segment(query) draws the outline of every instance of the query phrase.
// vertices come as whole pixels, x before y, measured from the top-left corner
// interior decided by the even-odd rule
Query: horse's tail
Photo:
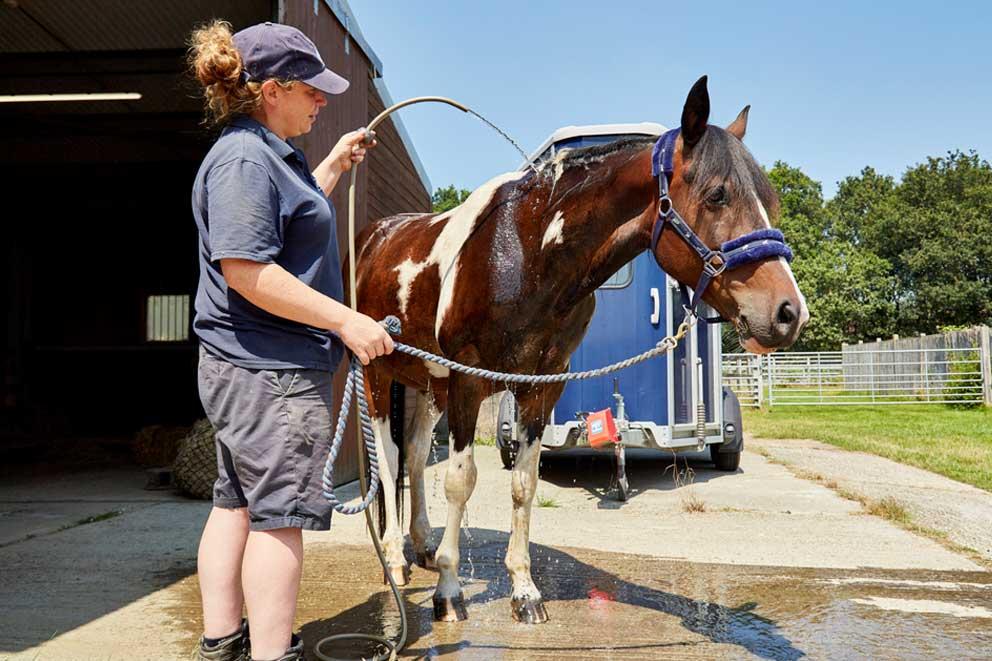
[[[390,387],[389,412],[391,439],[384,439],[384,442],[393,442],[397,447],[397,469],[395,477],[396,508],[398,515],[400,529],[403,530],[403,515],[404,511],[403,490],[403,485],[405,465],[405,385],[393,380]],[[381,540],[386,527],[386,507],[384,490],[380,489],[377,498],[377,519],[378,533]]]

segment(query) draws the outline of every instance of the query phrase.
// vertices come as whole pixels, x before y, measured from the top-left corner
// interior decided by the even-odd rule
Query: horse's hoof
[[[431,549],[415,553],[415,562],[419,567],[432,570],[437,570],[437,565],[435,557],[435,550]]]
[[[435,621],[445,621],[449,622],[462,621],[467,619],[467,613],[462,595],[458,593],[455,597],[445,598],[434,595],[433,602],[434,617]]]
[[[392,565],[388,566],[388,572],[392,577],[397,586],[405,586],[409,583],[410,577],[410,567],[406,564],[398,566]],[[383,579],[383,584],[389,585],[389,582],[385,571],[384,570]]]
[[[527,624],[538,624],[547,622],[549,618],[546,608],[542,599],[536,599],[516,598],[511,600],[511,608],[513,617],[515,621]]]

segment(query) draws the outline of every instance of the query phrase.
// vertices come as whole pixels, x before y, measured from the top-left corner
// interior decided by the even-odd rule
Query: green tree
[[[871,338],[891,335],[895,321],[894,293],[896,284],[888,262],[871,252],[838,240],[824,241],[815,253],[794,260],[793,267],[797,281],[806,298],[810,313],[810,321],[793,349],[811,351],[837,350],[843,342],[850,342],[860,338]]]
[[[798,258],[813,253],[826,237],[826,219],[821,185],[809,177],[798,168],[793,167],[781,161],[777,161],[768,173],[769,179],[778,193],[780,205],[780,216],[778,225],[795,251]]]
[[[878,229],[886,225],[882,218],[888,218],[896,213],[896,184],[892,177],[878,174],[872,167],[865,167],[857,177],[848,177],[840,182],[837,193],[826,206],[826,212],[830,220],[830,235],[853,245],[862,246],[867,242],[869,246],[877,246],[880,240]]]
[[[779,225],[796,254],[792,266],[798,283],[807,300],[812,318],[795,346],[795,350],[836,350],[843,341],[888,334],[892,328],[894,307],[893,303],[895,282],[891,275],[891,265],[867,248],[859,246],[850,227],[860,226],[861,222],[841,217],[834,209],[832,213],[823,201],[821,185],[797,168],[780,161],[769,171],[769,178],[779,195],[780,207]],[[858,188],[849,184],[848,191],[840,200],[841,209],[858,208],[853,195]]]
[[[432,211],[436,213],[442,213],[451,209],[462,203],[469,195],[470,191],[463,189],[456,189],[453,184],[445,188],[438,188],[432,196]]]
[[[786,163],[776,162],[768,174],[780,197],[780,225],[797,255],[792,267],[811,310],[811,320],[796,349],[836,349],[840,342],[901,333],[936,332],[944,326],[970,326],[992,320],[992,166],[975,153],[954,151],[909,168],[899,182],[868,167],[841,182],[834,198],[824,205],[820,184]]]
[[[954,151],[943,157],[931,157],[925,162],[908,169],[896,189],[893,209],[878,216],[872,238],[872,249],[891,263],[898,282],[898,325],[902,333],[936,332],[939,327],[949,325],[972,325],[992,322],[992,166],[973,152]]]

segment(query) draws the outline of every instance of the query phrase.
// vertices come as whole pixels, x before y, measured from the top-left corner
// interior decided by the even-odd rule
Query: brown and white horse
[[[564,372],[594,312],[594,291],[614,272],[650,246],[653,223],[658,215],[658,179],[652,175],[652,141],[632,139],[604,146],[562,152],[537,172],[526,170],[500,175],[473,192],[463,204],[443,214],[409,214],[381,219],[361,233],[357,277],[358,309],[377,320],[393,314],[403,322],[399,341],[469,365],[518,374]],[[466,617],[458,576],[460,524],[476,481],[473,442],[480,405],[494,386],[397,352],[366,367],[366,383],[372,405],[386,513],[383,541],[390,573],[403,584],[408,573],[396,496],[399,449],[390,437],[390,383],[395,380],[417,391],[415,413],[404,431],[404,453],[410,481],[411,538],[418,564],[432,564],[423,475],[433,427],[441,412],[447,409],[450,434],[449,461],[444,483],[448,509],[445,531],[435,556],[440,577],[433,600],[436,619],[455,620]],[[778,214],[778,201],[765,173],[743,145],[748,107],[725,130],[708,124],[709,102],[705,76],[695,84],[687,97],[674,153],[670,195],[676,209],[702,240],[712,247],[747,233],[768,228]],[[776,256],[716,276],[704,300],[737,326],[746,350],[764,353],[793,344],[809,314],[787,261]],[[512,471],[512,529],[505,561],[512,580],[512,615],[517,620],[533,623],[547,621],[547,613],[531,576],[528,543],[531,506],[537,484],[540,441],[548,414],[562,392],[563,384],[518,387],[521,444]],[[655,248],[656,261],[672,276],[692,287],[701,273],[701,260],[674,232],[663,232]]]

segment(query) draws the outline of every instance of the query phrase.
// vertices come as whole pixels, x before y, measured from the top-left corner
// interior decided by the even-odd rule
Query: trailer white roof
[[[529,157],[527,163],[532,163],[542,155],[552,144],[564,140],[577,137],[614,134],[621,135],[635,134],[659,136],[667,130],[666,126],[653,122],[642,122],[638,123],[627,123],[584,125],[579,126],[569,125],[555,130]]]

